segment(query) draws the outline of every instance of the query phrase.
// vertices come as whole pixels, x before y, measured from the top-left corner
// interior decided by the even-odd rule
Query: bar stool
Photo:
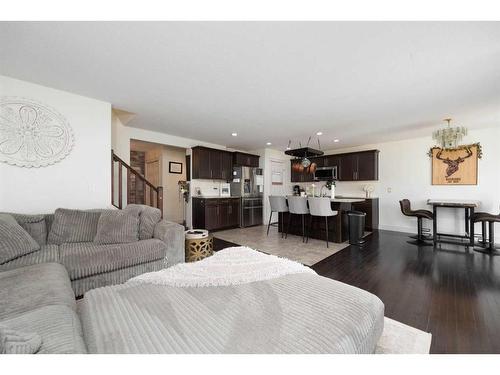
[[[326,241],[327,249],[329,246],[329,241],[328,234],[329,236],[328,223],[328,218],[338,215],[338,211],[333,211],[331,208],[331,199],[328,197],[313,197],[308,199],[309,208],[311,217],[310,218],[309,228],[308,232],[310,232],[312,225],[314,217],[325,217]],[[308,235],[306,243],[309,237]]]
[[[283,213],[285,212],[289,212],[286,199],[284,196],[269,196],[269,199],[271,211],[267,230],[267,235],[269,235],[269,230],[271,225],[275,226],[278,224],[279,227],[279,217],[281,213],[281,221],[283,226],[282,229],[282,238],[284,235],[284,230]],[[271,222],[272,218],[272,214],[275,212],[279,213],[278,214],[278,221],[273,223]]]
[[[309,210],[307,204],[307,197],[292,196],[288,196],[287,199],[288,200],[289,216],[285,238],[287,238],[293,214],[294,215],[301,215],[302,221],[302,237],[303,243],[305,240],[305,215],[309,214]]]
[[[409,243],[421,246],[432,246],[433,244],[426,241],[430,240],[430,236],[423,235],[424,230],[422,224],[422,219],[434,220],[432,211],[425,210],[411,210],[411,204],[408,199],[404,199],[399,201],[401,210],[404,216],[417,217],[417,236],[412,236],[410,237],[416,239],[416,241],[407,241]]]
[[[494,222],[500,222],[500,213],[497,215],[491,214],[484,212],[478,212],[474,214],[472,218],[473,224],[477,222],[481,222],[482,226],[482,239],[486,246],[474,247],[474,250],[480,252],[495,256],[496,255],[500,255],[499,249],[495,248],[494,229]],[[488,239],[486,233],[486,223],[488,223],[489,228]]]

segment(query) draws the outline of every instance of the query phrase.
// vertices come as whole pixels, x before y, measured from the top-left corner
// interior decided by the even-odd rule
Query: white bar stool
[[[309,210],[307,204],[307,197],[292,196],[288,196],[287,199],[288,200],[289,216],[285,238],[287,238],[293,214],[294,215],[301,215],[302,221],[302,237],[303,243],[305,240],[305,215],[309,214]]]
[[[274,225],[279,225],[279,217],[281,213],[282,231],[281,235],[283,238],[284,234],[283,213],[285,212],[289,212],[286,199],[284,196],[269,196],[269,200],[271,209],[268,226],[267,231],[267,235],[269,235],[269,230],[271,225],[276,226]],[[272,218],[272,214],[275,212],[279,213],[278,214],[278,221],[273,223],[271,222]]]
[[[335,216],[339,213],[331,209],[331,199],[328,197],[309,197],[308,200],[310,213],[311,217],[310,216],[309,230],[310,232],[314,216],[315,217],[325,217],[326,241],[327,249],[329,246],[329,241],[328,237],[329,233],[328,226],[328,218]]]

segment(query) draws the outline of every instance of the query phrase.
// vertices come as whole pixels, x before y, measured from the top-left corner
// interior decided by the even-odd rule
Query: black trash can
[[[357,211],[348,211],[349,225],[349,243],[353,245],[361,245],[365,242],[363,238],[365,222],[366,213]]]

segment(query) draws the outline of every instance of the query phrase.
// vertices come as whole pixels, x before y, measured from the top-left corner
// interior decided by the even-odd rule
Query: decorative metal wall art
[[[16,97],[2,97],[0,99],[0,161],[12,165],[23,167],[43,167],[51,165],[65,158],[70,152],[74,144],[74,137],[72,129],[65,117],[55,110],[46,105],[31,99]]]

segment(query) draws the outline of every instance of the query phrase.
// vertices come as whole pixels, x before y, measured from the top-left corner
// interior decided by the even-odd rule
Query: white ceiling
[[[0,74],[34,82],[110,102],[117,108],[136,113],[137,117],[128,125],[242,149],[258,149],[272,141],[273,148],[285,148],[289,139],[305,143],[308,137],[321,130],[323,150],[429,134],[447,115],[468,128],[496,126],[500,125],[500,23],[496,22],[426,22],[138,22],[18,23],[0,22]],[[342,141],[334,145],[333,138],[338,138]]]

